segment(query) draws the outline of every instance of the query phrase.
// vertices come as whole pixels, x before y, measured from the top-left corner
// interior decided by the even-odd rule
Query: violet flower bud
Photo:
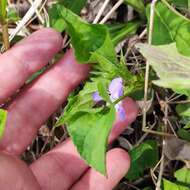
[[[96,93],[93,93],[92,97],[93,99],[96,103],[102,100],[103,100],[101,96],[100,96],[98,92],[94,92]]]

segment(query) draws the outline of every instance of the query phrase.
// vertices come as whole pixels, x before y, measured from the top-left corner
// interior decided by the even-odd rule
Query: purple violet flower
[[[123,95],[123,89],[122,78],[116,78],[112,80],[109,86],[110,98],[112,102],[113,102],[119,98]]]
[[[123,96],[123,83],[122,78],[118,77],[120,78],[116,78],[112,80],[110,84],[108,89],[110,94],[110,98],[112,102],[116,101],[118,99],[122,96]],[[115,105],[115,108],[118,114],[120,119],[123,121],[125,119],[126,115],[125,116],[125,111],[122,105],[122,102],[119,102],[119,103]],[[93,96],[93,100],[96,102],[98,102],[102,100],[102,97],[98,94],[100,93],[96,92],[91,96]]]

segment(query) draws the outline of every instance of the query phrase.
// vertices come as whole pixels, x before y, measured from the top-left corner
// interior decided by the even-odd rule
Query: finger
[[[70,188],[74,182],[78,180],[84,172],[88,169],[88,165],[81,159],[76,149],[70,140],[67,141],[59,145],[51,151],[43,156],[31,165],[31,168],[33,172],[41,186],[42,189],[49,190],[54,190],[55,188],[58,190],[66,190]],[[126,98],[124,102],[126,107],[126,120],[122,122],[118,119],[115,123],[114,129],[113,129],[109,139],[114,140],[119,134],[121,132],[125,129],[127,124],[131,124],[136,118],[138,112],[138,108],[135,102],[131,98]]]
[[[114,127],[113,127],[109,137],[109,141],[111,142],[119,136],[126,128],[128,126],[136,119],[138,112],[139,109],[138,106],[131,98],[128,97],[126,98],[122,101],[122,105],[126,113],[125,114],[126,116],[124,120],[120,120],[118,114],[117,117],[115,124],[114,122]]]
[[[104,176],[99,173],[93,169],[89,169],[86,173],[81,179],[81,180],[72,187],[71,190],[98,190],[112,190],[118,183],[126,174],[129,168],[130,164],[130,159],[126,151],[116,148],[118,149],[113,149],[108,152],[107,155],[107,177]]]
[[[51,29],[43,29],[34,33],[29,37],[25,39],[16,45],[5,53],[0,56],[0,103],[1,103],[14,93],[19,87],[23,85],[30,75],[34,73],[48,63],[57,52],[61,49],[62,45],[62,38],[60,34]]]
[[[8,109],[8,116],[7,123],[4,135],[0,143],[0,149],[8,152],[12,154],[18,155],[24,151],[32,141],[36,134],[38,129],[47,119],[52,113],[54,113],[63,102],[66,101],[68,95],[82,80],[86,78],[90,69],[88,65],[81,65],[77,63],[75,59],[72,51],[70,49],[60,61],[44,74],[41,76],[27,89],[16,99]]]
[[[36,179],[31,171],[25,163],[18,159],[9,155],[5,154],[1,152],[0,155],[0,161],[1,165],[0,170],[0,189],[5,190],[19,190],[23,189],[32,190],[40,190],[40,187]]]

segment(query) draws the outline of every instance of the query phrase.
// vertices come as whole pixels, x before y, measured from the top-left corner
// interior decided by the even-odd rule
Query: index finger
[[[62,39],[61,35],[52,29],[45,28],[34,33],[30,36],[17,44],[12,48],[5,53],[0,56],[0,104],[10,96],[20,87],[24,84],[28,77],[40,69],[50,61],[54,55],[61,49],[62,45]]]

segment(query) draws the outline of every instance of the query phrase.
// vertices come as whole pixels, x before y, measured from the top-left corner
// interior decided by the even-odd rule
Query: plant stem
[[[144,132],[146,129],[146,114],[147,110],[146,107],[146,103],[148,99],[148,89],[149,79],[149,75],[150,65],[148,61],[147,61],[145,74],[145,78],[144,93],[144,100],[143,117],[142,128]],[[155,8],[155,6],[157,2],[157,0],[153,0],[151,4],[150,15],[149,32],[148,40],[148,44],[151,45],[152,43],[153,32],[154,24]]]
[[[5,48],[5,50],[8,50],[10,47],[9,36],[8,29],[8,25],[9,24],[6,23],[2,24],[2,29],[3,41]]]
[[[164,3],[168,8],[169,9],[177,15],[184,19],[184,20],[189,21],[189,19],[183,15],[173,7],[165,0],[161,0],[163,4]],[[189,3],[189,2],[188,1],[188,3]],[[188,6],[189,6],[189,5],[188,4]]]
[[[113,102],[114,106],[115,105],[117,104],[129,95],[129,93],[127,93],[125,94]]]

